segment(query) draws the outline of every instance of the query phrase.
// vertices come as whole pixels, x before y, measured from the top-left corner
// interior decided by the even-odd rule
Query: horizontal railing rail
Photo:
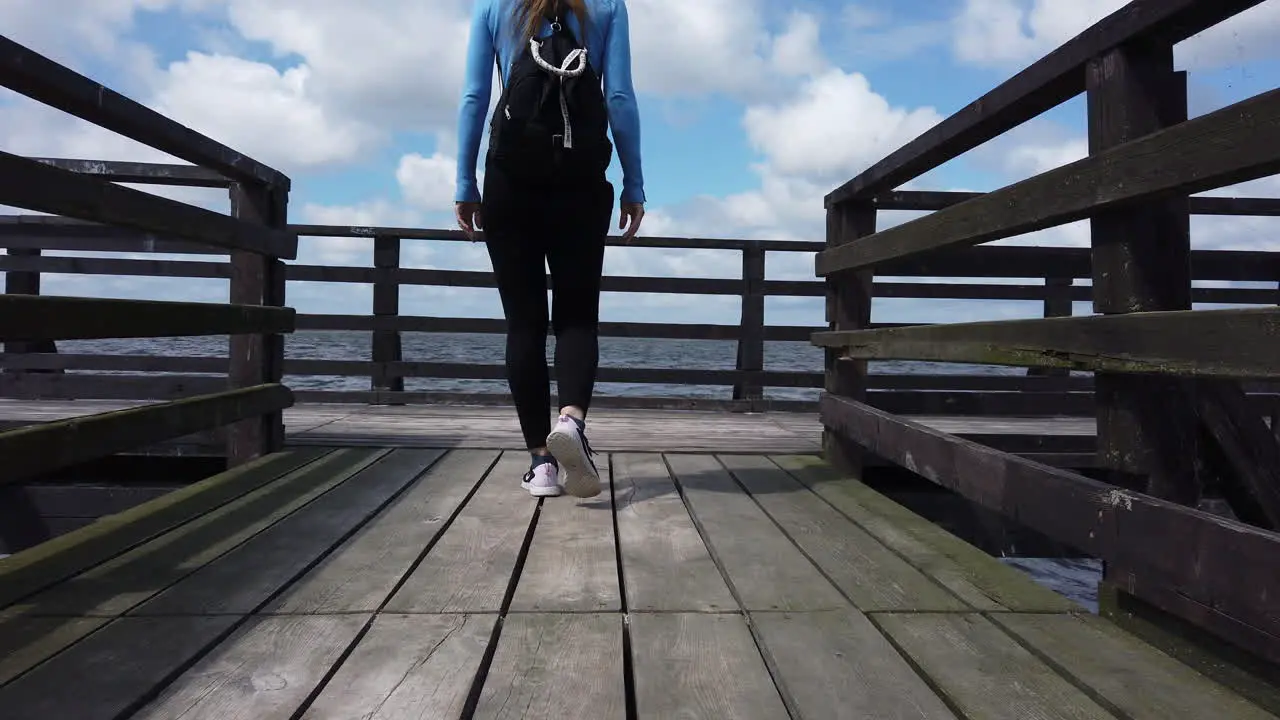
[[[1191,250],[1190,214],[1278,216],[1280,200],[1190,196],[1280,172],[1280,89],[1274,89],[1189,120],[1185,72],[1174,71],[1172,45],[1256,5],[1258,0],[1134,0],[827,195],[827,246],[814,257],[816,274],[827,279],[828,327],[812,337],[827,353],[825,391],[820,401],[826,457],[851,472],[859,471],[865,453],[897,463],[951,490],[1104,560],[1111,617],[1139,610],[1147,619],[1173,616],[1270,662],[1280,662],[1280,616],[1274,612],[1280,577],[1274,558],[1280,550],[1280,416],[1266,409],[1248,378],[1280,377],[1280,309],[1273,291],[1217,293],[1193,286],[1193,279],[1277,282],[1280,253],[1221,255]],[[866,363],[871,360],[996,364],[1060,373],[1075,370],[1094,373],[1087,411],[1097,420],[1096,460],[1105,482],[929,428],[873,403]],[[1087,298],[1062,288],[1070,299],[1092,299],[1094,314],[1047,313],[1042,319],[955,323],[883,329],[870,326],[871,307],[885,278],[904,265],[959,257],[989,242],[1086,219],[1091,223],[1091,247],[1063,253],[1059,277],[1090,277]],[[895,193],[893,189],[1082,93],[1087,95],[1089,152],[1087,157],[987,193]],[[933,211],[900,225],[877,229],[877,211],[894,206],[894,197],[915,197]],[[1246,298],[1268,308],[1192,309],[1207,298]],[[1222,518],[1203,511],[1221,501],[1230,508]]]
[[[501,319],[402,315],[386,301],[407,286],[495,288],[490,272],[405,268],[387,250],[403,244],[393,232],[424,240],[459,241],[462,234],[446,230],[328,226],[290,226],[305,238],[329,236],[363,237],[382,249],[382,267],[332,266],[293,263],[285,266],[286,280],[381,285],[382,314],[297,314],[294,325],[298,331],[371,333],[366,359],[285,359],[282,373],[297,380],[296,398],[303,402],[389,403],[471,402],[505,404],[510,398],[499,389],[506,374],[497,360],[478,364],[422,361],[395,349],[407,333],[504,334],[507,325]],[[665,395],[638,394],[604,398],[604,405],[655,407],[703,406],[739,410],[766,409],[815,410],[818,398],[784,400],[766,394],[765,388],[817,391],[825,380],[817,365],[811,370],[751,368],[753,348],[774,342],[808,342],[820,325],[769,325],[749,307],[738,323],[602,322],[602,337],[730,341],[738,346],[733,368],[602,367],[599,381],[637,386],[669,386]],[[1040,301],[1046,316],[1070,313],[1070,303],[1091,298],[1091,288],[1069,282],[1090,275],[1087,248],[989,246],[968,248],[922,262],[900,264],[896,281],[875,282],[874,293],[884,298]],[[9,355],[1,359],[0,396],[20,398],[174,399],[212,388],[226,368],[226,358],[64,353]],[[937,375],[875,375],[869,385],[871,403],[879,408],[912,415],[1082,416],[1092,414],[1091,377]],[[11,217],[0,219],[0,247],[22,236],[27,242],[19,254],[0,256],[0,268],[15,277],[53,273],[149,277],[228,278],[232,265],[216,257],[188,260],[51,256],[42,251],[76,250],[99,240],[88,235],[84,223],[61,223],[70,233],[59,235],[53,222],[33,223]],[[750,290],[766,297],[819,297],[827,291],[823,280],[744,280],[751,271],[744,260],[744,278],[605,277],[605,292],[672,293],[743,296]],[[1191,259],[1196,278],[1217,281],[1272,279],[1280,277],[1276,256],[1266,252],[1197,251]],[[701,248],[731,244],[741,255],[814,252],[820,243],[643,237],[628,244],[635,247]],[[1273,306],[1280,302],[1280,290],[1273,288],[1208,287],[1193,290],[1195,302]],[[405,389],[416,380],[488,380],[489,391],[469,393]],[[908,209],[939,205],[941,193],[895,193],[893,204]],[[1259,414],[1270,415],[1276,405],[1275,388],[1256,382],[1250,391]],[[159,238],[112,234],[135,252],[171,250]],[[318,389],[308,378],[370,378],[367,391],[342,381],[343,389]],[[977,275],[997,282],[957,282]],[[1040,283],[1005,284],[1010,280],[1038,278]],[[33,236],[16,234],[33,225],[41,230]],[[872,326],[887,329],[909,325],[881,322]]]

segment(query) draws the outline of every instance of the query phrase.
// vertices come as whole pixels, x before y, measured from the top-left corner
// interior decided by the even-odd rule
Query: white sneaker
[[[555,464],[550,462],[544,462],[527,472],[522,480],[521,487],[529,492],[534,497],[552,497],[561,495],[562,490],[558,482],[558,470]]]
[[[564,472],[563,487],[570,495],[581,498],[593,497],[601,492],[601,486],[599,474],[591,457],[594,453],[577,421],[569,416],[561,416],[547,438],[547,447]]]

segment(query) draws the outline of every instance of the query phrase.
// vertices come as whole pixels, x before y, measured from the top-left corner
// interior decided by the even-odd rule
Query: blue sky
[[[822,195],[1123,3],[1116,0],[950,0],[836,2],[828,0],[629,0],[641,116],[648,210],[643,234],[821,240],[823,224]],[[470,0],[372,0],[359,6],[346,0],[64,0],[57,15],[39,9],[35,0],[0,0],[7,35],[287,173],[295,180],[290,213],[294,222],[451,228],[454,128]],[[1178,46],[1178,65],[1190,72],[1191,114],[1200,114],[1280,85],[1280,0],[1268,0],[1244,15]],[[915,188],[989,190],[1081,157],[1084,146],[1084,103],[1080,98],[922,178]],[[5,93],[0,99],[0,148],[21,154],[164,161],[166,157]],[[47,293],[220,301],[225,298],[225,282],[50,275]],[[732,278],[741,266],[734,253],[611,249],[605,263],[612,274]],[[604,297],[604,319],[734,322],[739,308],[735,299],[612,294]],[[956,320],[1035,314],[1036,303],[886,301],[876,305],[877,320]],[[483,290],[413,289],[402,296],[405,313],[493,317],[499,314],[495,292]],[[1197,247],[1274,247],[1277,226],[1272,219],[1201,218],[1195,222]],[[371,294],[360,286],[290,284],[290,302],[304,312],[367,313]],[[405,265],[488,270],[482,248],[454,243],[406,242]],[[372,260],[367,240],[304,239],[300,262],[368,266]],[[821,303],[813,300],[770,300],[769,323],[821,324]],[[812,278],[812,255],[793,253],[770,258],[770,278]],[[1086,242],[1087,226],[1078,225],[1013,240],[1046,244]],[[149,189],[223,210],[226,200],[216,193]],[[1267,178],[1233,194],[1280,196],[1280,185]],[[882,223],[900,223],[908,214],[885,213]]]

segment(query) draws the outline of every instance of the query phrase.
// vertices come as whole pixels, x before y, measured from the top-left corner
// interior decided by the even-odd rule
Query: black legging
[[[602,176],[558,186],[520,182],[488,163],[484,183],[482,215],[487,245],[508,326],[506,353],[508,380],[526,444],[530,448],[544,447],[550,428],[550,381],[546,358],[548,315],[546,292],[546,266],[550,269],[553,300],[550,322],[556,336],[555,367],[560,406],[589,407],[597,373],[599,300],[605,242],[613,209],[613,186]]]

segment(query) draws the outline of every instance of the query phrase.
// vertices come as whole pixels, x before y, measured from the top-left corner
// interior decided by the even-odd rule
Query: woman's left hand
[[[455,206],[455,213],[458,225],[470,241],[476,242],[476,230],[483,230],[483,221],[480,202],[457,202]]]

